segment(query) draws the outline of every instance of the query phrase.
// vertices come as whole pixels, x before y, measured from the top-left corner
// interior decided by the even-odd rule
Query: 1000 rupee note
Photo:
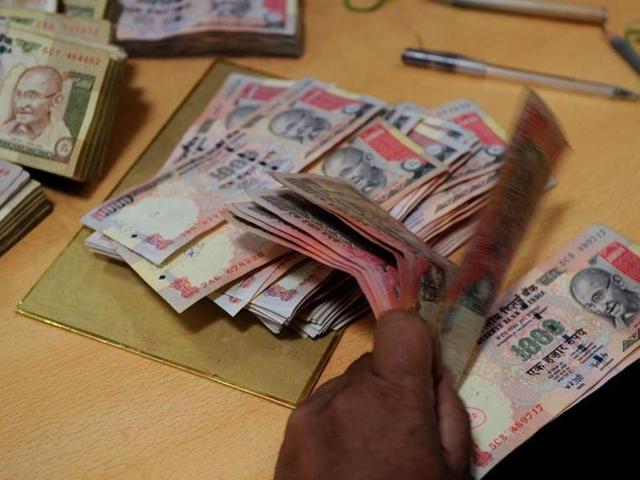
[[[636,350],[640,340],[640,258],[628,248],[629,241],[605,227],[595,226],[563,248],[549,260],[538,266],[503,294],[490,310],[487,323],[480,336],[474,362],[464,379],[459,391],[470,415],[473,441],[474,476],[479,480],[501,460],[546,424],[575,402]]]
[[[137,274],[169,303],[176,311],[180,313],[197,301],[228,283],[239,278],[289,252],[289,250],[254,235],[249,235],[228,224],[224,224],[209,236],[195,242],[187,249],[162,267],[151,264],[135,253],[121,246],[117,246],[117,252],[133,269]]]
[[[230,135],[228,148],[249,143],[267,146],[258,156],[254,162],[227,164],[212,169],[211,174],[230,195],[242,194],[244,190],[252,188],[263,188],[277,185],[269,175],[274,172],[299,172],[365,124],[384,107],[384,102],[369,96],[349,93],[334,86],[309,78],[304,78],[259,108]]]
[[[293,81],[258,77],[234,73],[227,78],[224,84],[179,141],[162,168],[167,171],[194,155],[201,154],[209,150],[230,131],[239,127],[260,107],[277,96],[293,84]]]
[[[500,171],[500,176],[494,192],[480,219],[471,244],[463,260],[458,274],[447,290],[445,304],[439,306],[444,313],[437,316],[439,320],[444,363],[451,369],[454,378],[458,380],[466,368],[489,309],[494,301],[499,286],[543,192],[552,168],[567,146],[564,136],[553,114],[536,94],[529,90],[526,96]]]
[[[434,115],[454,123],[473,133],[482,144],[482,148],[469,158],[460,168],[456,170],[441,188],[446,188],[455,182],[494,170],[500,167],[503,154],[506,148],[505,140],[506,134],[496,122],[474,102],[467,100],[459,100],[447,104],[432,111]]]
[[[245,188],[254,188],[276,184],[267,172],[278,171],[298,171],[363,124],[382,107],[381,102],[368,97],[353,95],[312,79],[303,79],[256,111],[231,138],[217,146],[212,152],[190,158],[171,170],[162,171],[150,180],[135,186],[92,210],[83,217],[84,224],[101,232],[154,263],[159,264],[174,252],[204,232],[217,226],[223,221],[221,215],[226,200],[243,192]]]
[[[451,185],[488,172],[500,168],[502,157],[506,148],[505,138],[506,134],[496,121],[475,103],[469,100],[457,100],[433,110],[434,115],[454,123],[473,133],[481,143],[481,148],[463,163],[440,188],[447,188]]]
[[[460,162],[464,156],[472,151],[472,146],[465,145],[457,140],[446,135],[445,133],[427,125],[418,124],[408,135],[410,139],[420,146],[427,153],[435,157],[448,166],[453,166]]]
[[[393,204],[410,191],[445,174],[447,169],[442,162],[422,152],[422,148],[385,121],[375,120],[360,130],[345,143],[321,160],[320,165],[311,170],[312,173],[321,173],[327,176],[344,178],[352,181],[360,191],[377,203]]]

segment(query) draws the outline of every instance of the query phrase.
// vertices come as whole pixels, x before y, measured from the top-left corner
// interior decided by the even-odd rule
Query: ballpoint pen
[[[527,15],[539,16],[572,21],[602,24],[606,21],[608,16],[606,8],[599,6],[570,3],[563,3],[555,1],[523,0],[445,0],[446,3],[461,7],[475,8]]]
[[[465,73],[477,76],[495,77],[530,84],[538,85],[619,99],[630,100],[640,100],[640,94],[620,87],[603,83],[586,81],[567,77],[536,72],[496,65],[453,53],[407,48],[402,55],[404,63],[417,66],[442,70],[455,73]]]

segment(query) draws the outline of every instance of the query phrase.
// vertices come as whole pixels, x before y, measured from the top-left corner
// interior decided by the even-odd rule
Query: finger
[[[426,322],[431,335],[433,350],[433,365],[432,369],[434,381],[434,384],[439,384],[442,378],[445,369],[443,361],[441,344],[439,336],[438,326],[434,322],[427,320]]]
[[[383,313],[378,320],[374,334],[374,346],[372,354],[372,367],[377,374],[388,380],[405,385],[414,385],[419,384],[430,390],[433,389],[433,381],[432,370],[434,362],[434,339],[433,334],[425,321],[412,312],[400,310],[392,310]]]
[[[466,409],[456,392],[453,377],[449,370],[445,369],[442,379],[436,388],[437,392],[437,413],[442,449],[449,467],[462,477],[469,468],[471,441],[469,419]]]

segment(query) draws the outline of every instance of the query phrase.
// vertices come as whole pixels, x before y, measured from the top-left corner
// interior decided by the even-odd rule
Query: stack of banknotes
[[[114,16],[117,9],[118,2],[115,0],[60,0],[58,11],[59,11],[67,15],[98,19],[112,19]]]
[[[117,5],[117,1],[105,0],[0,0],[0,7],[13,7],[23,9],[37,10],[42,12],[55,13],[60,12],[69,15],[98,19],[109,18],[113,11]]]
[[[67,16],[26,9],[0,8],[0,157],[15,163],[82,181],[96,176],[101,168],[118,100],[118,96],[126,55],[121,48],[109,44],[111,33],[110,23],[105,20]]]
[[[40,183],[30,177],[29,173],[19,166],[0,159],[0,255],[9,248],[52,210],[51,204],[47,199],[41,187]]]
[[[351,180],[361,192],[399,221],[442,257],[452,252],[473,235],[475,218],[495,183],[505,145],[502,130],[473,101],[461,100],[426,112],[414,105],[389,106],[376,98],[348,93],[334,86],[308,78],[294,82],[232,74],[177,145],[156,176],[91,210],[82,221],[97,232],[89,237],[88,246],[94,251],[126,261],[147,283],[179,313],[200,300],[213,301],[233,316],[244,308],[254,313],[275,334],[286,326],[312,338],[338,328],[361,315],[368,305],[352,277],[282,246],[249,234],[226,222],[222,215],[226,202],[243,198],[246,191],[278,185],[269,173],[306,171]]]
[[[0,0],[0,7],[15,7],[17,8],[35,10],[45,12],[54,13],[58,11],[58,0]]]
[[[139,56],[169,56],[203,54],[227,54],[301,56],[303,47],[303,39],[299,0],[275,0],[208,1],[176,0],[169,2],[150,2],[146,0],[120,0],[120,11],[117,19],[116,38],[129,54]]]

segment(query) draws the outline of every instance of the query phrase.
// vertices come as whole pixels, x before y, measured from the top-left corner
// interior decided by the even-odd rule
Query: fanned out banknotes
[[[0,255],[8,249],[45,217],[52,210],[52,205],[47,199],[41,187],[40,183],[30,177],[29,173],[19,166],[0,159]]]
[[[150,2],[146,0],[120,0],[120,11],[117,18],[116,39],[130,54],[137,56],[168,56],[201,54],[268,55],[301,56],[303,48],[303,36],[299,0],[276,0],[208,1],[176,0],[169,2]]]
[[[428,111],[410,103],[390,107],[375,98],[353,94],[310,78],[295,82],[237,75],[230,76],[179,142],[157,175],[96,207],[82,221],[96,231],[86,242],[93,251],[125,261],[179,313],[207,296],[232,316],[244,308],[252,312],[275,334],[287,327],[311,338],[339,328],[363,313],[369,304],[376,314],[394,306],[415,307],[418,291],[435,301],[443,294],[444,276],[452,277],[453,265],[443,258],[461,246],[474,232],[476,218],[496,183],[505,147],[504,134],[494,121],[473,102],[462,100]],[[356,281],[364,274],[352,275],[354,269],[341,268],[292,252],[290,246],[249,234],[226,222],[223,213],[226,203],[248,201],[258,191],[280,185],[270,174],[304,171],[351,181],[368,202],[406,231],[411,245],[388,261],[388,253],[381,256],[387,263],[360,261],[369,285]],[[392,291],[399,279],[397,304]],[[427,271],[423,286],[418,279]],[[435,262],[439,268],[428,271]]]
[[[0,8],[0,157],[15,163],[82,181],[94,177],[100,172],[116,108],[126,55],[122,49],[109,44],[111,37],[111,25],[107,20],[66,16],[35,10],[11,8]]]
[[[353,180],[361,192],[408,226],[415,222],[418,239],[435,247],[435,253],[446,256],[467,240],[473,231],[474,215],[487,200],[505,144],[500,130],[478,106],[466,100],[452,103],[434,114],[421,112],[417,106],[402,105],[393,110],[377,99],[349,93],[327,84],[307,78],[296,82],[232,75],[176,146],[163,167],[153,178],[124,192],[92,210],[84,218],[84,223],[97,231],[87,241],[92,250],[124,260],[179,313],[207,296],[232,315],[244,308],[254,313],[275,333],[286,326],[313,338],[357,318],[367,307],[352,277],[311,260],[292,254],[288,248],[245,232],[225,222],[222,215],[226,201],[248,199],[245,192],[277,186],[270,173],[308,171]],[[426,262],[422,260],[403,273],[408,278]],[[438,256],[438,260],[450,270],[451,264]],[[415,281],[405,281],[415,291]],[[405,120],[411,115],[413,126]]]

